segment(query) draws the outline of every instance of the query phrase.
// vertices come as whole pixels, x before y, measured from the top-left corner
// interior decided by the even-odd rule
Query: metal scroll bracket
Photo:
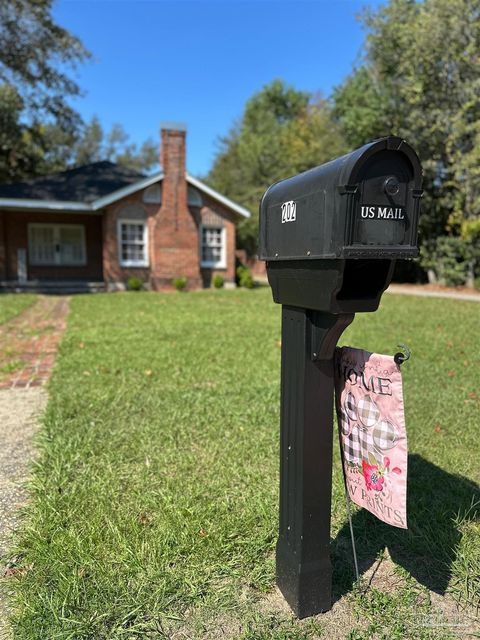
[[[411,355],[411,352],[408,346],[404,344],[398,344],[397,347],[401,349],[402,349],[403,352],[397,352],[394,356],[394,360],[397,365],[400,366],[405,362],[410,359]]]

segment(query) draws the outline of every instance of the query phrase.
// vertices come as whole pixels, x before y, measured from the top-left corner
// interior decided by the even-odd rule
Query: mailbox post
[[[376,311],[383,292],[390,283],[396,259],[417,257],[417,231],[422,175],[420,163],[414,150],[402,139],[391,136],[370,143],[346,155],[306,172],[272,185],[264,194],[260,207],[260,258],[265,260],[274,301],[282,305],[280,484],[280,513],[276,560],[277,584],[296,615],[301,618],[328,610],[331,606],[330,522],[333,430],[334,356],[336,343],[356,312]]]

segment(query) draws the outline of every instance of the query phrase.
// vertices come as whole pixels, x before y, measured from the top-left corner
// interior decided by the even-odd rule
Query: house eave
[[[13,209],[32,210],[46,212],[63,212],[65,211],[83,213],[92,213],[93,211],[91,205],[82,202],[68,201],[55,201],[13,198],[0,198],[0,209],[6,210]]]
[[[94,211],[105,207],[140,190],[144,189],[162,180],[164,176],[163,172],[158,172],[158,173],[115,191],[92,202],[91,206]]]
[[[246,218],[250,218],[251,214],[248,210],[242,207],[234,202],[203,183],[187,173],[186,176],[187,182],[202,192],[216,200],[234,212]]]

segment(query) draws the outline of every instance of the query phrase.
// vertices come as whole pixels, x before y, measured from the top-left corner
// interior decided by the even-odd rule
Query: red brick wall
[[[213,277],[217,273],[221,275],[227,283],[235,283],[235,244],[236,240],[235,233],[235,218],[231,211],[230,211],[206,195],[202,194],[203,202],[203,206],[200,211],[201,220],[203,224],[217,224],[225,226],[226,238],[226,269],[219,269],[201,268],[202,279],[204,286],[210,286]]]
[[[73,280],[102,281],[102,238],[101,215],[18,211],[3,211],[0,217],[3,217],[3,227],[0,223],[0,279],[11,280],[17,280],[17,250],[21,248],[27,249],[28,280]],[[28,263],[28,223],[76,224],[85,226],[87,262],[86,266],[33,266]],[[2,270],[2,249],[4,254],[4,265]],[[2,227],[4,236],[2,243]]]
[[[211,285],[211,280],[216,273],[221,274],[226,282],[235,283],[235,229],[234,216],[230,211],[202,193],[203,207],[189,207],[181,220],[177,220],[164,206],[142,203],[143,190],[107,207],[103,221],[103,270],[105,281],[113,288],[124,285],[130,276],[136,276],[156,289],[172,288],[172,280],[176,277],[187,277],[189,289]],[[149,249],[149,268],[124,267],[120,265],[117,231],[118,219],[124,216],[124,212],[129,205],[140,206],[145,212],[145,220],[148,227]],[[200,226],[202,222],[207,223],[222,224],[226,230],[226,269],[206,269],[200,267]]]
[[[106,208],[103,218],[103,267],[104,279],[111,288],[125,285],[129,277],[137,277],[148,285],[150,281],[151,267],[153,263],[153,258],[151,250],[152,246],[151,240],[156,216],[159,210],[159,205],[142,203],[143,190],[117,202]],[[119,218],[125,217],[126,206],[135,205],[143,209],[145,216],[144,220],[147,224],[148,232],[148,245],[149,267],[124,267],[120,266],[119,241],[117,231]]]

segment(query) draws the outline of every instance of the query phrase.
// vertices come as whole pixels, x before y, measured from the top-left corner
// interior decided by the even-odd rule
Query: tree
[[[71,151],[71,155],[68,162],[72,166],[77,166],[103,160],[110,160],[141,172],[149,172],[159,161],[157,144],[151,139],[147,139],[140,147],[133,143],[129,142],[129,137],[120,124],[114,124],[109,132],[105,133],[97,116],[93,116],[89,123],[81,127]]]
[[[271,183],[308,169],[342,153],[345,149],[342,136],[330,116],[330,109],[324,100],[286,85],[280,80],[274,80],[251,98],[247,103],[242,118],[219,143],[219,149],[207,180],[212,186],[249,209],[253,214],[251,218],[239,224],[237,237],[239,246],[251,254],[256,253],[258,233],[258,207],[262,194]]]
[[[10,182],[37,175],[41,175],[99,160],[109,159],[140,171],[148,170],[157,163],[157,147],[150,139],[139,146],[128,142],[128,136],[120,125],[114,125],[109,133],[105,134],[96,116],[86,125],[68,102],[71,98],[80,95],[80,88],[68,74],[90,56],[80,40],[55,23],[51,14],[52,0],[10,0],[0,3],[0,182]]]
[[[78,39],[53,21],[51,14],[52,0],[9,0],[0,4],[0,83],[16,88],[31,121],[36,122],[44,121],[46,113],[59,124],[68,128],[79,119],[67,102],[68,97],[79,95],[80,91],[78,86],[63,69],[74,68],[91,55]]]
[[[1,120],[0,179],[10,181],[38,173],[44,164],[44,156],[51,148],[51,141],[48,136],[53,126],[64,132],[64,138],[73,135],[80,124],[80,118],[68,103],[69,98],[81,94],[78,86],[67,73],[89,57],[89,53],[83,46],[80,40],[55,23],[51,15],[52,0],[10,0],[0,4],[0,93],[1,101],[0,114]]]
[[[391,133],[405,137],[418,151],[423,165],[425,194],[420,222],[421,237],[425,259],[430,265],[433,254],[438,261],[439,248],[458,246],[458,243],[435,239],[442,236],[463,237],[464,242],[469,242],[464,223],[480,218],[480,0],[392,0],[377,11],[364,14],[363,21],[367,30],[366,53],[363,63],[334,93],[334,115],[341,126],[349,143],[354,146],[380,135]],[[462,263],[462,256],[452,257]]]

